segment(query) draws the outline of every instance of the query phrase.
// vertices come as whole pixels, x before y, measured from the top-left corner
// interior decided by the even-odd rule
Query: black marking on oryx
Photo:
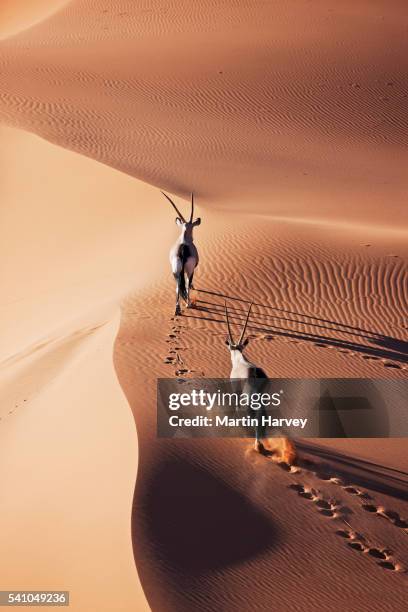
[[[188,301],[188,297],[185,280],[185,265],[191,255],[191,250],[187,244],[183,243],[179,246],[177,255],[181,262],[182,266],[181,273],[180,275],[174,274],[176,281],[179,279],[179,292],[183,300]],[[191,285],[194,271],[190,278],[190,287]]]
[[[251,376],[255,378],[267,378],[267,376],[265,372],[260,368],[259,367],[255,367],[251,372]]]
[[[176,304],[175,315],[181,314],[180,303],[180,297],[187,303],[187,307],[191,307],[190,294],[195,270],[199,261],[198,252],[193,240],[193,229],[201,223],[200,217],[193,221],[194,211],[194,196],[192,192],[191,197],[191,211],[189,221],[186,221],[171,198],[163,192],[160,192],[166,197],[177,213],[176,224],[181,228],[181,233],[178,239],[170,251],[170,262],[173,274],[176,281]]]

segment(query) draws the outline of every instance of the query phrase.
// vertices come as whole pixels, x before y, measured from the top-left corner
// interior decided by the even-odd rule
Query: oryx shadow
[[[285,337],[291,339],[316,344],[323,348],[330,346],[349,351],[361,353],[368,359],[387,359],[402,363],[408,363],[408,341],[342,323],[316,317],[301,313],[275,308],[261,303],[253,302],[253,305],[262,308],[264,312],[252,312],[248,324],[248,331]],[[205,300],[198,299],[194,309],[183,312],[183,316],[206,320],[216,323],[225,324],[224,304]],[[242,325],[246,317],[247,307],[229,303],[230,322]],[[249,304],[250,300],[212,291],[197,289],[200,293],[212,295],[234,302]],[[324,331],[338,332],[351,338],[349,339],[336,338],[324,334]],[[312,327],[311,331],[294,330],[292,325]],[[287,313],[306,319],[302,320],[284,316],[279,313]],[[389,363],[387,367],[400,367]],[[287,327],[284,323],[291,324],[293,328]]]
[[[309,460],[301,458],[303,453],[320,461],[315,462],[311,469],[315,470],[318,476],[337,475],[347,484],[357,485],[401,500],[408,501],[408,473],[401,470],[395,469],[336,450],[307,441],[297,441],[296,445],[300,455],[298,463],[300,467],[309,467]]]

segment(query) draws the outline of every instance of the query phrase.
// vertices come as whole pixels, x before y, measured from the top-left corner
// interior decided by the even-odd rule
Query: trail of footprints
[[[407,573],[400,563],[394,560],[391,551],[386,548],[379,548],[372,545],[365,536],[353,530],[347,519],[349,510],[333,498],[327,500],[323,498],[317,490],[297,482],[288,486],[304,499],[312,502],[319,513],[324,517],[342,520],[347,527],[336,531],[337,535],[347,541],[347,545],[352,549],[375,559],[380,567],[387,570]],[[396,512],[374,504],[369,494],[350,484],[345,483],[341,478],[323,471],[319,471],[318,467],[313,461],[304,460],[301,468],[281,463],[281,467],[291,474],[298,474],[304,471],[314,475],[321,480],[328,481],[338,486],[348,494],[354,496],[360,500],[362,509],[367,512],[385,518],[396,527],[402,529],[408,536],[408,521],[404,519]],[[174,373],[176,377],[183,377],[196,372],[187,367],[181,353],[187,349],[182,346],[182,329],[185,328],[177,317],[171,317],[173,325],[166,341],[169,346],[168,353],[164,359],[164,363],[174,367]],[[261,339],[273,339],[273,337],[261,336]]]
[[[305,462],[312,466],[314,465],[314,470],[312,473],[321,480],[330,481],[338,486],[347,493],[359,499],[361,507],[366,512],[377,515],[388,520],[394,526],[403,530],[408,534],[408,521],[404,519],[395,511],[385,509],[384,507],[375,505],[373,498],[366,492],[353,485],[347,483],[337,476],[324,471],[319,471],[317,466],[316,466],[311,462]]]
[[[178,345],[180,340],[181,331],[185,326],[181,325],[180,320],[176,315],[169,320],[173,323],[172,330],[166,342],[170,344],[168,354],[164,359],[164,364],[175,365],[175,375],[178,377],[196,372],[194,370],[190,370],[186,367],[180,353],[186,348]],[[362,355],[362,359],[382,362],[383,367],[398,369],[406,369],[406,368],[391,360],[373,355]],[[355,355],[353,351],[334,346],[327,343],[314,342],[314,346],[322,348],[336,348],[341,353]],[[251,338],[258,338],[261,340],[271,341],[276,338],[273,334],[263,334],[254,334]],[[295,339],[291,339],[287,341],[296,344],[302,344],[302,341]]]
[[[189,369],[184,360],[182,354],[186,350],[186,347],[182,346],[182,331],[185,327],[179,320],[177,317],[173,317],[169,320],[173,323],[170,334],[167,334],[168,352],[163,361],[166,364],[174,366],[174,373],[176,377],[185,377],[189,374],[195,373],[195,370]]]
[[[297,482],[289,485],[290,489],[306,500],[313,502],[317,511],[325,517],[342,520],[347,527],[336,531],[337,535],[347,541],[347,545],[352,549],[375,559],[380,567],[387,570],[407,573],[404,567],[392,557],[392,553],[389,549],[372,545],[366,536],[353,530],[347,519],[349,510],[333,498],[327,500],[323,498],[318,490]],[[369,494],[350,484],[346,484],[341,478],[318,470],[313,462],[304,460],[304,464],[314,466],[315,470],[303,469],[318,478],[335,484],[348,494],[359,498],[362,510],[386,519],[394,526],[401,529],[408,535],[408,522],[396,512],[374,504]],[[302,472],[300,468],[283,464],[280,467],[293,474],[298,474]]]

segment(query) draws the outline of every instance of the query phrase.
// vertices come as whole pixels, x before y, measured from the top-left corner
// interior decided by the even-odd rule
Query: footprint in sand
[[[188,351],[188,347],[182,346],[183,342],[182,337],[182,329],[186,329],[186,326],[179,324],[176,317],[173,317],[169,319],[174,323],[171,329],[171,333],[167,334],[166,342],[171,344],[170,345],[167,356],[163,360],[164,363],[168,365],[173,365],[176,369],[174,374],[180,383],[189,374],[197,373],[197,370],[189,369],[182,358],[180,353],[184,351]],[[204,372],[200,372],[201,376],[205,376]]]
[[[352,495],[354,495],[367,500],[371,499],[371,496],[367,493],[353,486],[349,485],[342,487],[344,491]],[[336,480],[338,479],[332,479],[334,480],[332,481]]]
[[[285,471],[291,473],[297,473],[297,474],[301,473],[301,471],[298,467],[287,463],[282,461],[280,461],[279,463],[278,461],[278,466]]]
[[[346,484],[340,477],[334,476],[329,473],[320,473],[317,471],[314,472],[315,476],[322,480],[331,482],[336,485],[341,487],[344,491],[352,495],[359,497],[363,499],[371,499],[368,493],[365,492],[352,485]]]
[[[293,483],[288,487],[296,491],[300,496],[306,499],[314,502],[320,514],[324,516],[333,518],[339,516],[338,511],[339,510],[337,502],[333,500],[326,500],[319,496],[318,492],[312,488],[308,488],[303,485],[299,483]]]
[[[365,540],[364,536],[352,530],[344,529],[340,529],[336,531],[337,535],[343,538],[363,543]]]
[[[388,560],[390,551],[383,549],[383,550],[376,548],[369,548],[367,552],[369,555],[377,559],[386,560]]]
[[[384,367],[396,369],[402,369],[400,365],[395,363],[389,362],[384,362]]]
[[[365,537],[352,530],[342,529],[335,532],[337,535],[345,539],[350,540],[347,544],[352,549],[361,552],[378,560],[380,560],[378,564],[382,568],[394,571],[403,571],[403,568],[400,564],[393,561],[391,555],[391,551],[388,549],[374,547],[368,544]]]
[[[338,507],[336,502],[328,501],[318,498],[320,499],[315,500],[315,503],[319,510],[319,512],[325,516],[329,517],[333,517],[337,514]]]
[[[404,571],[402,567],[398,564],[395,564],[391,561],[387,561],[382,561],[378,563],[378,565],[385,569],[395,571]]]
[[[289,485],[289,488],[299,493],[299,495],[303,494],[305,491],[305,489],[303,485],[299,483],[294,483]]]
[[[397,512],[391,510],[387,510],[381,506],[376,506],[372,504],[363,503],[361,507],[365,511],[370,513],[375,514],[388,520],[394,525],[399,528],[406,530],[408,529],[408,521],[401,518]]]
[[[377,506],[373,503],[367,503],[374,499],[366,492],[353,485],[345,484],[344,481],[336,476],[332,476],[328,473],[320,473],[316,471],[313,473],[322,480],[331,482],[339,486],[347,493],[360,498],[363,502],[360,507],[368,513],[375,514],[381,517],[388,519],[392,524],[401,529],[408,530],[408,521],[400,517],[400,516],[396,511],[388,510],[381,506]]]
[[[401,518],[397,512],[383,509],[382,507],[379,507],[377,511],[379,515],[384,517],[386,518],[393,523],[396,527],[407,530],[408,528],[408,521]]]
[[[377,507],[371,504],[362,504],[362,509],[366,511],[366,512],[373,513],[377,513]]]
[[[326,500],[320,496],[316,490],[310,487],[306,487],[300,483],[292,483],[288,487],[297,492],[299,496],[314,502],[321,515],[333,518],[341,518],[351,529],[340,529],[336,531],[337,535],[349,541],[347,543],[350,548],[357,551],[379,560],[378,565],[384,569],[406,573],[406,571],[400,563],[394,561],[391,556],[392,554],[389,549],[372,546],[363,535],[354,531],[344,517],[345,512],[348,508],[340,508],[335,500]],[[377,507],[373,504],[363,503],[362,506],[367,512],[376,513],[380,516],[383,516],[398,526],[405,528],[408,524],[395,511],[388,511],[381,507]],[[368,494],[351,485],[346,485],[337,477],[324,474],[324,480],[333,482],[340,485],[347,493],[363,498]],[[308,460],[304,460],[305,463],[315,466],[315,462]]]

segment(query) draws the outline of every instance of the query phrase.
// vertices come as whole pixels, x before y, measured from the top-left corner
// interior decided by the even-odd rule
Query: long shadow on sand
[[[408,363],[408,342],[382,334],[345,324],[300,313],[274,308],[268,305],[254,302],[254,306],[262,307],[267,312],[252,314],[247,329],[266,334],[277,335],[305,342],[310,342],[323,348],[331,346],[347,351],[359,352],[364,355],[366,359],[387,359],[402,363]],[[208,320],[217,323],[225,324],[223,304],[198,299],[195,310],[184,312],[182,316]],[[241,324],[246,316],[246,309],[238,306],[229,306],[231,320]],[[213,295],[231,301],[250,302],[237,297],[205,290],[197,290],[201,293]],[[283,326],[282,322],[294,325],[315,328],[319,332],[296,330]],[[336,338],[325,334],[319,330],[334,331],[353,338],[349,339]],[[390,367],[401,368],[397,364],[384,364]],[[277,320],[277,324],[270,323],[271,319]],[[290,317],[282,316],[290,313]],[[354,340],[357,336],[359,341]],[[304,319],[294,318],[294,316]]]
[[[200,467],[174,459],[163,463],[157,466],[146,487],[146,497],[142,507],[137,512],[142,511],[149,535],[158,556],[170,567],[177,567],[191,575],[225,567],[242,562],[276,546],[279,542],[278,534],[272,521],[247,499],[232,488],[226,483]],[[238,536],[244,527],[245,537]]]
[[[408,501],[408,473],[366,460],[329,448],[307,442],[299,441],[297,447],[299,451],[320,460],[317,469],[318,475],[334,473],[345,481],[364,487],[372,491],[376,491],[401,500]]]

